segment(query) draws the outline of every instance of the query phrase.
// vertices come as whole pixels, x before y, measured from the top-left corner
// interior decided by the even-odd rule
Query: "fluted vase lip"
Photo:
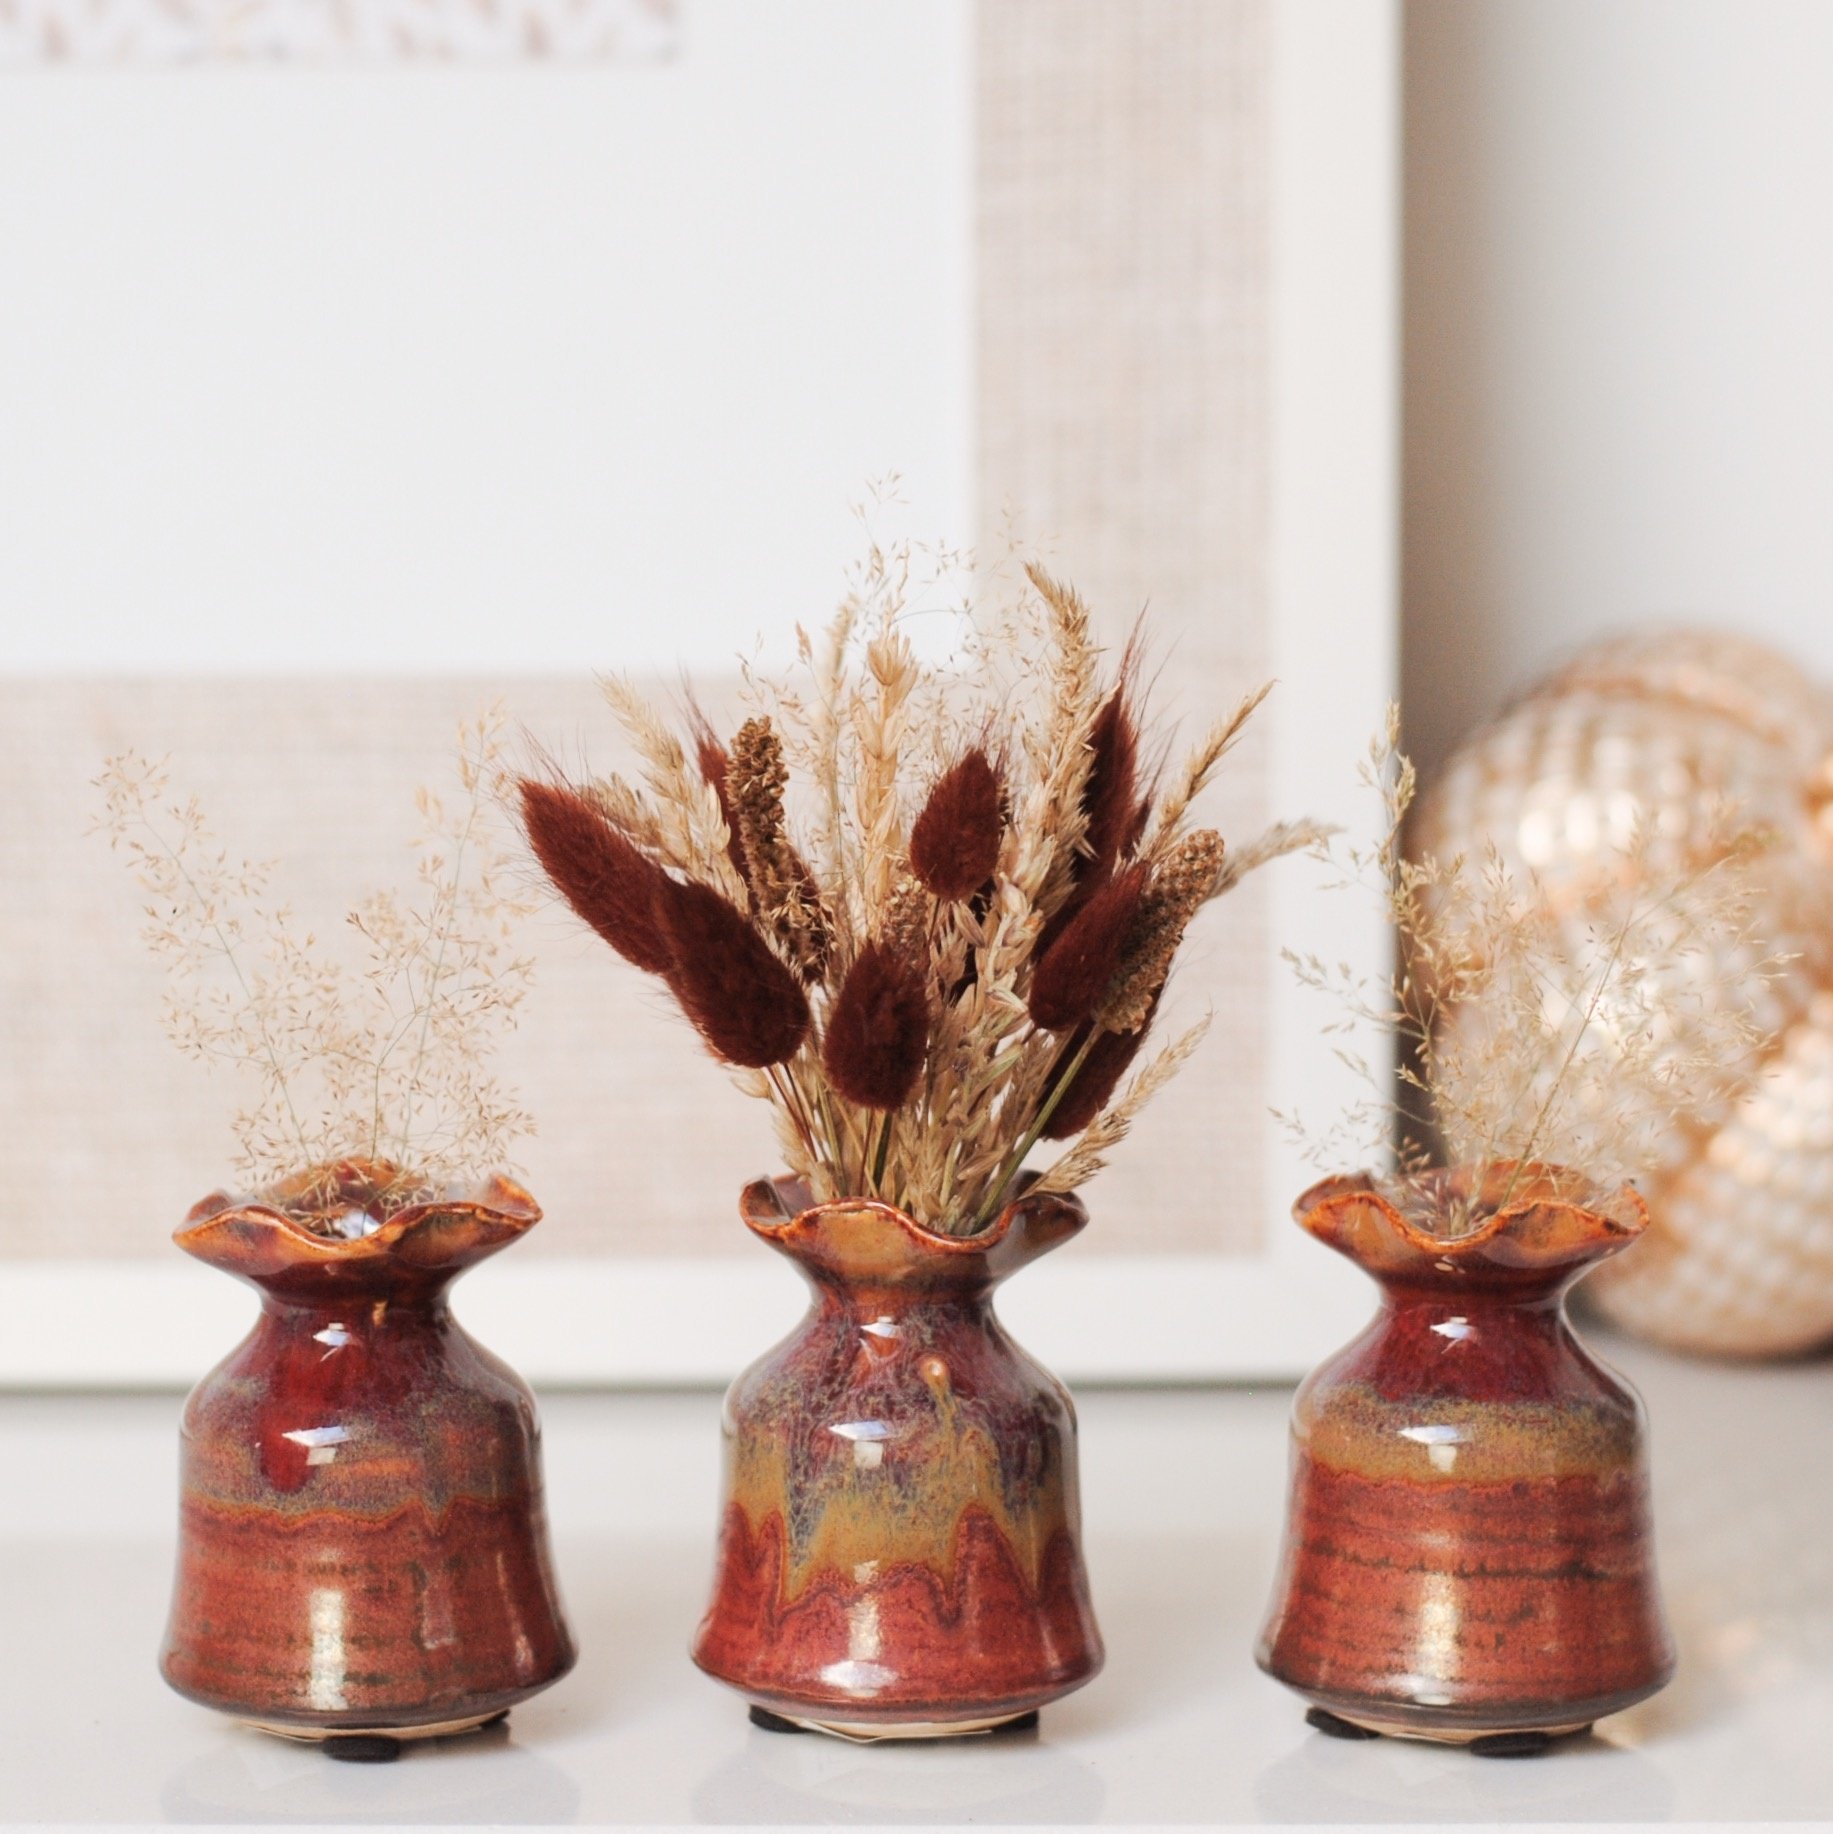
[[[1380,1278],[1418,1280],[1486,1274],[1506,1279],[1571,1273],[1629,1247],[1649,1224],[1647,1206],[1632,1182],[1602,1183],[1577,1169],[1538,1162],[1496,1161],[1482,1166],[1460,1165],[1397,1177],[1364,1172],[1325,1179],[1302,1194],[1292,1208],[1296,1220],[1309,1232]]]
[[[339,1289],[367,1281],[381,1289],[393,1278],[444,1280],[515,1241],[541,1219],[542,1211],[530,1193],[503,1174],[492,1174],[474,1186],[433,1190],[402,1185],[397,1168],[380,1162],[348,1160],[303,1171],[251,1196],[216,1191],[194,1206],[172,1239],[193,1257],[271,1290],[308,1290],[321,1283]]]
[[[811,1275],[864,1283],[971,1286],[996,1282],[1079,1233],[1089,1221],[1085,1205],[1072,1193],[1020,1190],[987,1228],[969,1237],[937,1232],[895,1205],[873,1198],[844,1197],[818,1203],[804,1182],[792,1177],[764,1177],[744,1187],[740,1199],[740,1216],[754,1234],[797,1261]]]

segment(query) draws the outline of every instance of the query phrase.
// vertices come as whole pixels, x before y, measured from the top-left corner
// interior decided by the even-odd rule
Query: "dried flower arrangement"
[[[99,829],[128,858],[147,899],[145,941],[167,967],[164,1027],[183,1054],[240,1074],[252,1093],[234,1118],[237,1174],[311,1228],[329,1236],[366,1232],[407,1205],[506,1168],[509,1147],[533,1125],[489,1069],[497,1037],[514,1023],[532,971],[529,959],[512,953],[513,924],[530,907],[511,887],[510,860],[493,803],[502,768],[503,720],[495,711],[461,728],[456,802],[419,791],[418,897],[375,891],[347,915],[358,959],[344,962],[268,894],[273,862],[235,861],[219,846],[196,799],[172,799],[169,766],[129,751],[109,760],[96,783],[105,801]]]
[[[1033,1187],[1066,1192],[1093,1176],[1143,1105],[1196,1048],[1203,1023],[1175,1038],[1117,1094],[1154,1021],[1175,954],[1195,913],[1263,863],[1318,839],[1310,824],[1278,825],[1239,850],[1192,822],[1192,807],[1268,690],[1249,693],[1161,783],[1143,713],[1137,644],[1107,673],[1084,605],[1072,590],[1032,567],[1029,592],[986,616],[962,607],[964,650],[950,667],[922,663],[904,631],[922,563],[912,549],[873,546],[822,637],[799,631],[800,680],[779,683],[746,672],[747,719],[726,744],[691,703],[685,740],[623,681],[606,682],[608,701],[642,759],[643,781],[574,781],[552,767],[521,781],[522,816],[531,847],[566,903],[625,959],[661,980],[709,1049],[750,1093],[773,1102],[787,1165],[822,1202],[841,1195],[886,1199],[941,1233],[970,1236],[994,1221],[1039,1138],[1073,1142]],[[805,832],[787,798],[793,777],[808,789]]]
[[[1536,1164],[1573,1167],[1604,1188],[1649,1171],[1677,1124],[1721,1115],[1747,1085],[1770,1038],[1760,1016],[1762,990],[1787,965],[1753,931],[1763,836],[1736,828],[1733,811],[1713,811],[1708,841],[1684,870],[1658,866],[1667,853],[1643,824],[1619,838],[1621,894],[1600,907],[1568,908],[1516,874],[1493,845],[1445,860],[1407,850],[1408,819],[1418,788],[1415,768],[1399,747],[1399,710],[1392,707],[1359,772],[1384,809],[1383,834],[1373,846],[1345,849],[1346,885],[1372,893],[1395,933],[1397,964],[1390,980],[1371,981],[1344,965],[1283,951],[1300,983],[1333,999],[1342,1016],[1325,1029],[1367,1092],[1333,1127],[1314,1135],[1297,1115],[1275,1114],[1320,1170],[1358,1163],[1393,1168],[1384,1183],[1402,1210],[1416,1209],[1440,1236],[1461,1234],[1507,1204]],[[1500,1183],[1473,1178],[1467,1189],[1486,1192],[1480,1214],[1456,1197],[1439,1167],[1510,1168]],[[1735,986],[1713,971],[1729,955],[1740,964]],[[1381,1062],[1372,1065],[1363,1037],[1381,1040]]]

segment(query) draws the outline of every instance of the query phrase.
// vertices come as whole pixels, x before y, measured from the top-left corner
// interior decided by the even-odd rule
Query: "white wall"
[[[1427,759],[1554,657],[1604,630],[1661,619],[1719,623],[1778,640],[1833,677],[1833,7],[1824,0],[1409,0],[1406,37],[1405,680],[1413,745]]]
[[[27,72],[0,84],[0,667],[514,669],[725,663],[761,629],[824,616],[860,539],[848,512],[866,480],[900,467],[908,480],[911,530],[971,537],[971,74],[966,0],[863,9],[851,0],[691,0],[677,61],[624,67]]]

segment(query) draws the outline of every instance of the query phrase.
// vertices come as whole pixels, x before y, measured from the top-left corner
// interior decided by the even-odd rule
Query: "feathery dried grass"
[[[1700,866],[1680,874],[1657,867],[1657,837],[1643,825],[1628,838],[1613,892],[1589,908],[1567,913],[1509,867],[1493,844],[1449,860],[1409,856],[1403,844],[1418,777],[1399,745],[1399,711],[1392,707],[1361,768],[1362,780],[1382,803],[1384,832],[1374,846],[1346,849],[1347,882],[1375,896],[1396,934],[1400,962],[1390,980],[1370,981],[1343,965],[1285,952],[1300,982],[1338,1003],[1337,1054],[1367,1091],[1333,1128],[1315,1135],[1295,1116],[1278,1116],[1316,1164],[1333,1170],[1357,1161],[1391,1168],[1428,1209],[1442,1202],[1442,1182],[1426,1175],[1442,1164],[1560,1163],[1606,1183],[1633,1178],[1654,1164],[1663,1136],[1724,1109],[1747,1084],[1769,1039],[1745,1001],[1708,997],[1713,961],[1732,948],[1749,961],[1752,991],[1786,966],[1754,933],[1755,863],[1768,844],[1721,812],[1719,836]],[[1372,1066],[1364,1039],[1371,1033],[1394,1052],[1393,1069]],[[1453,1234],[1482,1219],[1463,1213],[1435,1218]]]
[[[533,1132],[533,1123],[489,1069],[497,1039],[513,1026],[533,968],[529,958],[511,953],[515,924],[530,906],[511,889],[513,865],[492,808],[502,764],[503,720],[495,711],[461,729],[456,802],[421,790],[416,895],[373,892],[345,919],[355,947],[340,957],[270,897],[271,864],[232,861],[213,836],[197,799],[173,800],[169,767],[128,752],[110,759],[96,782],[105,804],[98,828],[127,859],[147,898],[145,940],[167,967],[164,1026],[181,1052],[241,1077],[250,1097],[234,1116],[237,1172],[253,1190],[289,1183],[289,1199],[311,1223],[319,1181],[328,1190],[341,1160],[387,1167],[391,1183],[371,1195],[385,1207],[507,1168],[513,1141]]]

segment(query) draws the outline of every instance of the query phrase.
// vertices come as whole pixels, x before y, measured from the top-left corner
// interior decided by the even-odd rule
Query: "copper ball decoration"
[[[1774,1040],[1748,1089],[1721,1112],[1672,1128],[1642,1186],[1654,1220],[1645,1242],[1586,1281],[1585,1297],[1626,1330],[1678,1349],[1761,1358],[1833,1345],[1833,698],[1782,655],[1733,635],[1680,632],[1616,639],[1589,649],[1463,745],[1420,807],[1412,844],[1445,859],[1487,838],[1562,916],[1582,913],[1622,893],[1623,845],[1642,823],[1656,838],[1644,871],[1666,873],[1701,864],[1719,804],[1775,839],[1762,865],[1757,930],[1769,949],[1794,957],[1774,979],[1761,974],[1750,947],[1729,940],[1713,959],[1689,963],[1700,999],[1749,1001]]]

